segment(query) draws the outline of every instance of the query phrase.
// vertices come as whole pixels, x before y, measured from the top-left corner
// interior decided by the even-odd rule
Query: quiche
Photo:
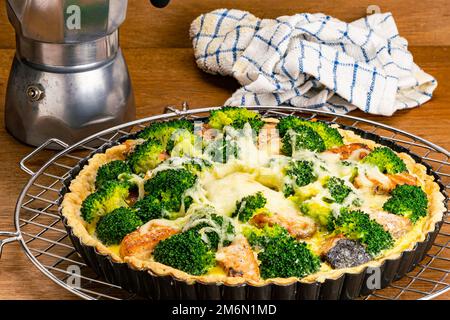
[[[441,219],[445,210],[444,199],[438,185],[423,165],[415,162],[411,156],[363,137],[338,125],[291,116],[270,119],[243,107],[224,107],[213,111],[202,121],[175,120],[153,123],[121,143],[93,156],[72,181],[61,205],[61,211],[73,233],[84,245],[94,247],[98,253],[109,256],[112,261],[126,263],[135,269],[146,270],[157,276],[169,275],[187,282],[263,285],[268,282],[283,285],[297,281],[312,282],[336,279],[344,273],[358,273],[368,266],[377,267],[386,259],[394,259],[423,240]]]

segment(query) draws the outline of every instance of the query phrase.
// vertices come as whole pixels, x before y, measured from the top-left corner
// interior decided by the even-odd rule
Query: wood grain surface
[[[219,8],[232,8],[249,11],[259,17],[270,18],[304,12],[314,13],[321,12],[349,22],[357,19],[365,15],[367,7],[374,4],[379,6],[382,12],[392,12],[397,23],[401,34],[408,39],[411,45],[450,45],[450,13],[448,0],[424,0],[420,1],[408,0],[360,0],[356,1],[344,0],[312,1],[288,0],[172,0],[168,7],[161,9],[154,8],[150,5],[148,0],[129,0],[127,19],[121,30],[121,44],[124,48],[161,47],[181,47],[185,48],[191,46],[188,34],[190,23],[200,14]],[[0,16],[0,48],[15,48],[15,43],[11,25],[7,22],[4,4]],[[1,4],[6,0],[1,0]]]
[[[238,86],[234,79],[205,74],[196,67],[187,33],[190,22],[200,13],[220,7],[231,7],[250,10],[259,16],[272,17],[299,12],[323,12],[347,20],[359,18],[365,13],[365,7],[375,1],[324,1],[320,2],[291,0],[275,1],[264,0],[214,1],[173,0],[168,8],[161,10],[151,8],[145,0],[130,0],[128,18],[122,29],[121,41],[132,78],[136,99],[138,118],[160,113],[166,105],[178,105],[187,100],[191,107],[221,105]],[[384,123],[420,136],[450,150],[450,4],[447,0],[401,1],[380,0],[376,3],[385,11],[392,11],[402,34],[409,40],[416,62],[425,70],[437,78],[439,84],[433,99],[422,107],[397,113],[392,117],[369,116],[357,111],[352,114]],[[5,91],[11,60],[14,54],[14,33],[6,18],[4,0],[0,0],[0,107],[2,111],[0,120],[0,230],[13,230],[13,212],[17,197],[29,177],[18,168],[18,161],[33,149],[17,142],[5,131],[3,116]],[[6,246],[0,261],[0,299],[76,299],[76,297],[41,274],[28,260],[18,244],[13,243]],[[450,293],[446,293],[440,299],[450,299]]]

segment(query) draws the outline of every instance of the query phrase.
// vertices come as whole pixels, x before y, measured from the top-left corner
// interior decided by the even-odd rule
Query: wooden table
[[[374,1],[331,1],[323,3],[289,0],[278,1],[278,7],[273,7],[274,1],[267,0],[247,1],[213,1],[175,0],[168,8],[161,10],[150,7],[147,1],[129,1],[128,17],[121,31],[121,43],[130,70],[135,92],[138,118],[160,113],[166,105],[179,105],[185,100],[193,107],[221,105],[239,85],[232,79],[202,73],[195,65],[188,35],[189,24],[199,13],[222,7],[232,7],[251,11],[258,16],[273,17],[300,12],[323,12],[348,21],[361,17],[365,14],[366,7]],[[385,11],[392,11],[402,34],[409,40],[415,60],[423,69],[437,78],[439,85],[432,100],[420,108],[399,112],[392,117],[370,116],[357,111],[351,114],[378,121],[405,130],[429,140],[450,150],[450,14],[450,6],[446,0],[402,1],[379,0],[377,4]],[[55,284],[39,272],[27,259],[16,242],[5,247],[0,263],[0,299],[72,299],[76,297]],[[17,142],[4,130],[3,114],[0,118],[0,230],[12,230],[13,211],[19,192],[29,177],[18,168],[18,161],[33,149]],[[7,21],[4,0],[0,0],[0,106],[2,110],[8,74],[15,47],[13,30]],[[439,298],[450,299],[450,292]]]

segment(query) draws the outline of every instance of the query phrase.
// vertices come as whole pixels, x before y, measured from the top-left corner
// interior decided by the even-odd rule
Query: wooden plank
[[[376,1],[370,0],[351,1],[347,0],[321,1],[309,1],[287,0],[280,1],[266,0],[254,0],[246,1],[224,0],[219,1],[213,0],[175,0],[163,9],[158,9],[151,6],[148,1],[134,1],[129,1],[127,18],[121,30],[121,43],[124,48],[153,47],[191,47],[188,32],[190,24],[198,15],[219,8],[233,8],[250,11],[256,16],[264,18],[274,18],[279,16],[305,12],[322,12],[346,21],[352,21],[365,15],[367,6],[374,4],[378,5],[383,12],[392,12],[397,22],[401,35],[407,38],[411,45],[417,46],[424,45],[435,45],[450,46],[450,4],[448,0],[425,0],[421,1],[403,0],[380,0]],[[0,48],[14,48],[14,34],[6,17],[5,0],[0,0]]]
[[[197,68],[193,59],[191,49],[170,49],[165,48],[153,49],[124,49],[132,78],[136,97],[138,118],[162,112],[165,105],[173,104],[178,105],[186,99],[193,107],[217,105],[221,104],[238,86],[234,79],[205,74]],[[368,116],[359,111],[351,114],[366,117],[405,130],[423,137],[450,150],[450,137],[447,132],[450,124],[450,83],[447,78],[450,73],[449,47],[413,47],[413,52],[418,63],[438,79],[439,85],[434,98],[422,107],[397,113],[392,117]],[[76,297],[54,283],[38,271],[28,260],[18,244],[11,244],[6,247],[0,263],[0,299],[72,299]],[[17,197],[29,177],[18,168],[18,161],[33,148],[17,143],[5,130],[3,117],[0,117],[0,158],[2,162],[0,170],[0,230],[12,230],[13,211]],[[14,51],[10,49],[2,49],[0,53],[0,101],[4,101],[4,97],[10,64]],[[440,299],[450,299],[450,293],[446,293]],[[405,294],[405,297],[415,297],[411,295]],[[438,278],[440,273],[435,273]]]

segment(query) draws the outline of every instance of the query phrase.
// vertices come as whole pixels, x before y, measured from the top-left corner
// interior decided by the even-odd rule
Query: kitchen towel
[[[196,61],[199,67],[206,72],[235,77],[242,86],[226,101],[224,105],[261,105],[272,106],[285,105],[343,113],[359,108],[365,112],[389,116],[398,110],[416,107],[428,101],[437,85],[436,80],[417,66],[414,62],[406,40],[399,35],[394,19],[390,13],[374,14],[350,23],[347,23],[323,14],[310,14],[306,13],[280,17],[276,19],[260,19],[246,11],[223,9],[219,9],[199,16],[191,25],[190,34],[193,44]]]

